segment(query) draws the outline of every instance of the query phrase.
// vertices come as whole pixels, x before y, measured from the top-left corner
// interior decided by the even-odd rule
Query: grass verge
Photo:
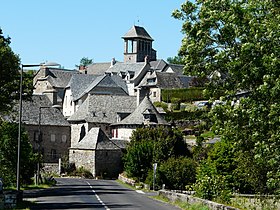
[[[183,210],[211,210],[208,207],[201,204],[190,204],[186,202],[184,202],[177,200],[173,202],[172,202],[167,198],[163,196],[159,195],[157,196],[153,196],[152,198],[168,203],[169,203],[178,207],[182,209]]]

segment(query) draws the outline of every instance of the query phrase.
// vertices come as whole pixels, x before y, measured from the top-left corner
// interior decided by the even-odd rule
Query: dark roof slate
[[[82,74],[74,74],[71,79],[69,83],[66,88],[70,88],[71,90],[72,96],[74,101],[78,100],[87,88],[97,77],[96,75]]]
[[[113,124],[111,125],[141,125],[145,124],[144,115],[145,114],[153,114],[155,117],[155,122],[150,122],[150,124],[167,125],[169,125],[166,121],[159,113],[148,97],[145,97],[141,102],[137,108],[128,116],[121,121]]]
[[[136,106],[136,97],[132,96],[109,95],[91,95],[91,93],[88,97],[76,112],[70,117],[68,119],[69,122],[76,121],[82,121],[100,123],[105,123],[109,124],[117,122],[117,117],[118,113],[131,113],[135,110]]]
[[[106,71],[110,68],[111,64],[111,62],[106,62],[102,63],[94,63],[88,66],[87,67],[87,74],[97,75],[101,75],[105,74]]]
[[[71,146],[71,149],[76,149],[95,150],[118,150],[121,148],[118,146],[110,140],[109,139],[104,133],[101,128],[97,127],[94,127],[90,129],[90,130],[85,136],[84,138],[79,141],[75,143]]]
[[[32,101],[23,101],[22,108],[22,121],[24,124],[33,125],[38,125],[39,123],[40,107],[42,107],[41,110],[41,119],[40,123],[41,125],[62,126],[70,126],[70,124],[65,120],[63,115],[61,111],[59,109],[52,107],[52,105],[50,101],[47,97],[46,95],[33,95],[32,97]]]
[[[134,25],[122,38],[124,39],[139,38],[153,41],[153,40],[146,30],[143,27],[137,26]]]
[[[46,67],[45,68],[41,68],[37,73],[35,77],[34,76],[35,80],[34,82],[36,82],[36,79],[44,79],[48,80],[53,87],[58,88],[65,88],[68,84],[73,74],[77,74],[78,72],[74,70],[68,70],[56,68],[52,68]]]

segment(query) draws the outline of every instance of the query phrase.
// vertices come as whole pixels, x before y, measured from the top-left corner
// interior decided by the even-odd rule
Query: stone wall
[[[70,126],[51,126],[41,125],[40,129],[42,134],[42,141],[40,144],[40,151],[43,155],[43,162],[48,163],[57,163],[59,158],[61,158],[65,156],[68,156],[68,148],[70,147],[71,141],[71,130]],[[39,149],[38,148],[38,143],[35,142],[35,138],[36,132],[38,135],[38,125],[24,125],[24,126],[28,132],[29,138],[32,145],[35,150]]]
[[[206,200],[199,198],[193,197],[193,196],[181,193],[178,193],[170,191],[164,190],[160,190],[159,193],[159,195],[161,195],[167,198],[171,201],[173,202],[177,200],[178,200],[189,203],[190,204],[195,204],[199,203],[208,206],[210,209],[215,210],[238,210],[240,209],[236,208],[213,202],[208,200]]]
[[[126,177],[121,174],[119,174],[118,179],[124,183],[128,184],[132,186],[135,186],[136,181],[132,179]]]
[[[17,203],[20,201],[22,201],[23,192],[21,191],[10,190],[8,191],[3,191],[3,193],[0,193],[0,209],[12,209],[16,208]]]
[[[96,157],[95,158],[95,175],[104,178],[117,178],[119,173],[122,171],[122,165],[121,161],[122,157],[122,153],[120,149],[116,149],[114,150],[97,150],[95,153]]]
[[[89,171],[93,174],[94,178],[96,176],[95,167],[95,159],[94,161],[95,155],[95,150],[84,150],[74,149],[70,149],[69,154],[69,162],[71,163],[75,163],[75,165],[77,169],[81,167]]]

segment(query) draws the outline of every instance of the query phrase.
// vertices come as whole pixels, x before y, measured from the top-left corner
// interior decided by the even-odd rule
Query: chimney
[[[52,104],[53,105],[57,105],[57,91],[54,89],[49,89],[51,90],[46,90],[42,93],[48,97]]]
[[[83,65],[80,65],[79,68],[79,72],[86,74],[87,74],[87,67]]]
[[[116,64],[116,62],[115,58],[112,58],[111,62],[111,66],[109,67],[111,67]]]
[[[147,54],[144,59],[145,63],[145,64],[149,64],[149,56]]]

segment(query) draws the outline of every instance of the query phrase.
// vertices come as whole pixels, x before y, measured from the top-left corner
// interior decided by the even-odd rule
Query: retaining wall
[[[161,195],[167,198],[171,201],[173,202],[177,200],[179,200],[183,202],[186,202],[190,204],[195,204],[200,203],[208,207],[213,210],[239,210],[238,208],[232,207],[217,203],[208,200],[200,199],[202,198],[197,198],[187,194],[179,193],[174,192],[165,190],[160,190],[159,193],[159,195]]]

